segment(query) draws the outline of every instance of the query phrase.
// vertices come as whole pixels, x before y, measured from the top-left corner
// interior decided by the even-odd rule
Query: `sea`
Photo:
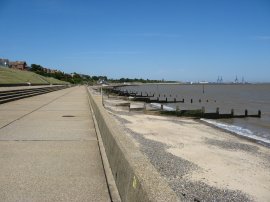
[[[158,96],[160,100],[165,100],[172,101],[176,98],[176,101],[184,99],[185,103],[172,103],[164,104],[164,110],[174,110],[178,107],[180,110],[189,109],[200,109],[205,108],[205,112],[215,112],[218,107],[220,113],[230,113],[233,108],[235,115],[244,115],[246,110],[248,110],[248,114],[258,114],[259,109],[262,113],[261,118],[248,117],[244,118],[215,119],[203,119],[201,120],[222,129],[232,132],[235,134],[249,138],[268,146],[270,145],[270,84],[208,84],[204,83],[202,84],[157,84],[133,85],[121,87],[120,90],[146,95],[153,95],[152,99],[157,99]],[[152,106],[160,107],[160,104],[152,102]]]

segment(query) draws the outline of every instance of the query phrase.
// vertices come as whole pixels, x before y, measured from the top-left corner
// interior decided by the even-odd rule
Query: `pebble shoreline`
[[[142,135],[131,130],[124,125],[129,122],[115,114],[120,112],[114,112],[114,116],[119,123],[123,130],[133,138],[140,146],[140,150],[144,153],[151,163],[157,170],[165,179],[168,183],[170,187],[174,190],[180,199],[184,201],[253,201],[249,196],[240,191],[231,190],[227,189],[220,189],[206,184],[201,182],[194,182],[188,179],[187,175],[196,170],[201,169],[193,163],[181,158],[171,154],[166,151],[169,146],[165,144],[152,140],[146,139]],[[223,144],[219,142],[218,145]],[[228,147],[225,144],[224,147]]]

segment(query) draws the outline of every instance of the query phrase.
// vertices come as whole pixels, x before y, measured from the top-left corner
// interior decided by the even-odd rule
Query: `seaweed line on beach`
[[[236,151],[239,150],[247,152],[256,153],[258,152],[259,147],[252,145],[241,143],[230,141],[225,141],[208,138],[205,138],[205,142],[209,145],[218,147],[224,149],[228,150],[232,150]]]
[[[270,169],[269,164],[270,160],[270,156],[263,153],[259,151],[259,147],[253,145],[236,142],[230,141],[225,141],[208,138],[205,138],[205,143],[209,145],[209,147],[213,147],[214,146],[222,149],[236,151],[241,151],[250,153],[258,157],[263,159],[261,163],[261,166],[265,167],[266,169]]]
[[[147,139],[141,134],[135,132],[125,126],[126,120],[122,118],[115,114],[115,118],[120,122],[124,131],[132,136],[140,145],[140,150],[144,153],[151,163],[157,170],[165,179],[168,183],[170,187],[174,190],[180,199],[184,201],[252,201],[252,199],[248,197],[248,195],[238,190],[220,189],[199,181],[195,182],[188,179],[187,175],[200,168],[195,164],[182,158],[176,156],[166,151],[169,147],[168,145],[152,140]]]

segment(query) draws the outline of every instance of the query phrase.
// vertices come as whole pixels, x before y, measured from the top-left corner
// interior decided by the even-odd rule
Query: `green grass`
[[[0,84],[24,84],[28,82],[29,82],[32,84],[68,84],[68,82],[61,81],[51,77],[45,77],[32,72],[26,71],[17,70],[4,67],[0,67]]]

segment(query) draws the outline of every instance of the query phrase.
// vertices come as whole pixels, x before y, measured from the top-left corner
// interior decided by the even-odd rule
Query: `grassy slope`
[[[29,82],[33,84],[68,84],[67,82],[61,81],[54,78],[41,76],[32,72],[26,71],[22,71],[8,68],[2,67],[0,67],[0,84],[23,84]]]

